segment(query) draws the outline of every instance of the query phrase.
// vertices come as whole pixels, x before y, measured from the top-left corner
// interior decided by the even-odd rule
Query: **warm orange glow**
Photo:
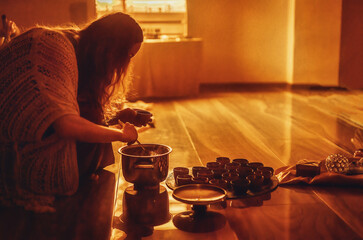
[[[293,79],[294,59],[294,46],[295,26],[295,0],[289,0],[288,8],[287,10],[288,12],[287,17],[288,15],[287,26],[287,41],[286,48],[287,46],[286,66],[286,79],[288,84],[292,84],[293,83]]]
[[[184,0],[126,0],[126,4],[128,12],[186,12],[186,1]]]
[[[134,18],[140,25],[143,29],[146,38],[152,39],[157,38],[159,39],[162,36],[172,37],[187,35],[187,25],[186,4],[186,0],[96,0],[96,6],[97,14],[99,17],[105,14],[118,11],[125,12]]]
[[[177,12],[182,13],[186,13],[186,0],[96,0],[96,8],[98,13],[105,12],[110,12],[119,11],[131,13],[136,12],[143,13],[141,12],[148,13],[168,13],[172,12],[175,13]]]
[[[96,5],[97,15],[100,16],[101,16],[105,14],[118,11],[125,12],[125,1],[123,0],[96,0]]]

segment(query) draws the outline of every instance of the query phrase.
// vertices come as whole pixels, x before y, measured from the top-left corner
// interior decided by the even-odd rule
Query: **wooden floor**
[[[156,143],[170,145],[173,149],[169,162],[169,173],[174,167],[181,166],[189,167],[203,165],[219,156],[226,156],[232,158],[246,158],[252,161],[260,161],[275,168],[293,164],[302,159],[322,160],[332,153],[352,154],[356,148],[363,148],[363,91],[274,90],[267,91],[206,91],[197,98],[157,101],[152,103],[151,110],[154,114],[156,127],[140,133],[139,140],[143,143]],[[280,187],[271,193],[271,199],[251,201],[232,200],[227,202],[227,208],[214,210],[223,214],[228,222],[222,229],[209,233],[188,233],[177,229],[171,221],[163,225],[156,226],[153,234],[142,239],[224,239],[363,239],[363,189],[355,187],[298,186]],[[129,185],[121,176],[119,181],[118,196],[114,214],[116,219],[122,212],[122,196],[124,188]],[[170,196],[170,213],[174,215],[191,208],[186,204],[180,203]],[[125,231],[115,228],[112,232],[112,239],[126,239]],[[116,150],[120,145],[114,144]]]

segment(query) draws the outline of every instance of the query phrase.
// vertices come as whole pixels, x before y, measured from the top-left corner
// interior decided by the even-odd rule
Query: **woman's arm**
[[[95,124],[79,116],[75,115],[66,115],[59,118],[53,123],[53,127],[58,135],[64,138],[72,139],[83,142],[98,143],[107,143],[115,141],[130,142],[135,142],[138,136],[137,132],[135,128],[132,124],[126,123],[121,130],[115,128],[111,128]]]

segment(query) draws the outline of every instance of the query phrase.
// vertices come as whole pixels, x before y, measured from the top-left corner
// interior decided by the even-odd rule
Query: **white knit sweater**
[[[45,135],[46,131],[57,118],[69,114],[79,115],[79,109],[77,101],[77,88],[78,76],[76,56],[72,44],[62,33],[47,29],[37,28],[24,33],[11,41],[8,45],[0,50],[0,171],[0,198],[1,202],[16,204],[35,211],[52,211],[52,205],[55,195],[67,195],[72,194],[78,189],[78,173],[75,142],[58,138],[55,134]]]

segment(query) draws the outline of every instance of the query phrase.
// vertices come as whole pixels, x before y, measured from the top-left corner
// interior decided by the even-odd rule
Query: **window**
[[[143,30],[146,38],[178,37],[187,35],[187,19],[186,0],[96,0],[96,7],[98,16],[117,11],[120,11],[130,15],[139,23]]]

